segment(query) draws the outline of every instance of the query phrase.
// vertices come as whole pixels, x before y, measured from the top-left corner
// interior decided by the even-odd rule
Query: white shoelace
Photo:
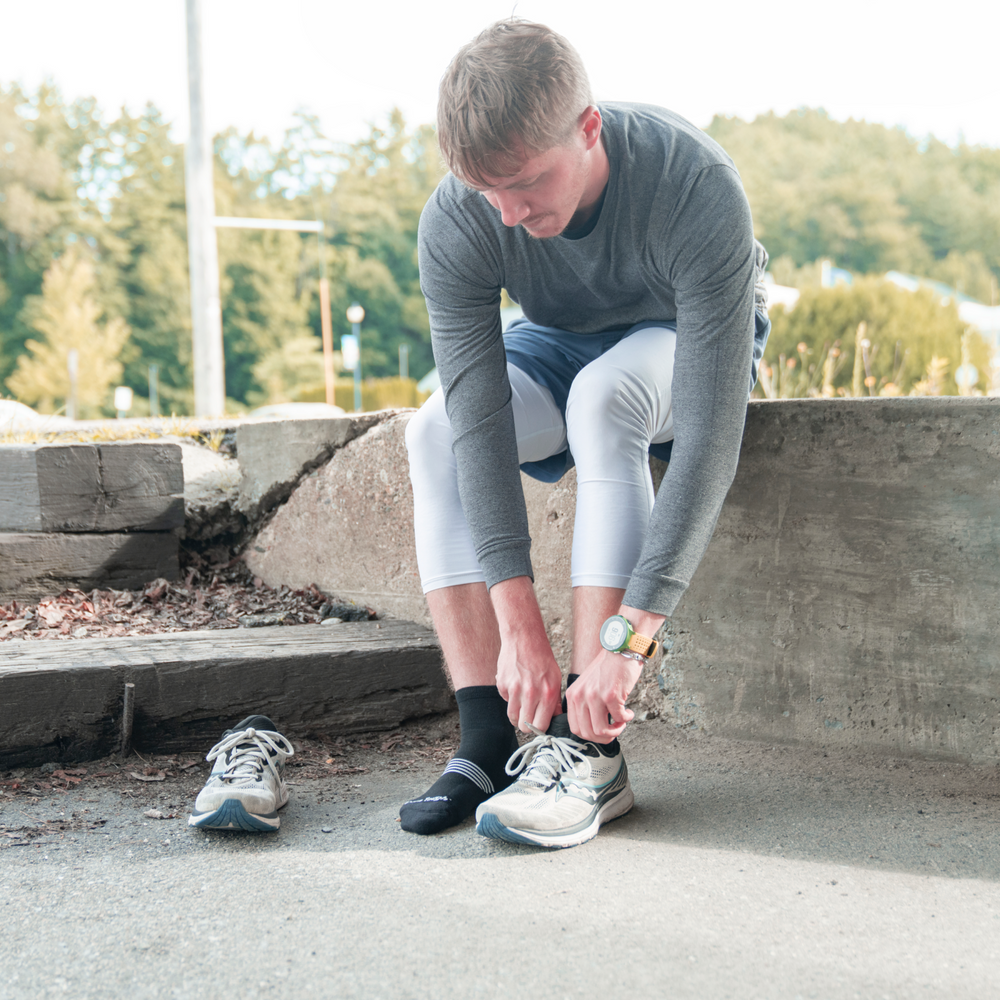
[[[512,754],[505,767],[506,773],[512,776],[524,770],[519,781],[533,781],[545,786],[558,778],[561,773],[567,770],[575,772],[576,764],[584,764],[586,771],[582,777],[589,777],[592,769],[590,761],[584,752],[586,744],[571,738],[550,735],[529,724],[529,728],[536,734],[535,738],[522,746]]]
[[[256,779],[262,775],[264,763],[268,766],[277,782],[282,780],[275,764],[276,760],[283,760],[295,754],[293,747],[283,735],[274,731],[260,731],[250,728],[230,734],[213,747],[205,758],[210,762],[233,751],[224,772],[216,776],[225,781],[247,778]]]

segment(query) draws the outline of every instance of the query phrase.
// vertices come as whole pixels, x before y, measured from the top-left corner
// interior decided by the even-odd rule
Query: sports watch
[[[627,619],[620,615],[613,615],[604,622],[600,631],[600,642],[603,648],[643,662],[657,651],[659,644],[655,639],[636,633]]]

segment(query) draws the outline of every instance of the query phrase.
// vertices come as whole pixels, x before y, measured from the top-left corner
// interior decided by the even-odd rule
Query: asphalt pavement
[[[396,820],[399,803],[423,790],[441,769],[423,748],[454,734],[454,717],[407,729],[389,753],[379,748],[386,734],[351,742],[336,759],[336,775],[293,774],[292,798],[275,835],[196,831],[186,826],[187,810],[208,769],[195,767],[159,782],[138,781],[140,761],[101,764],[122,779],[82,780],[68,791],[0,796],[0,916],[4,927],[0,998],[361,998],[379,1000],[513,996],[765,1000],[820,998],[984,998],[1000,995],[1000,776],[996,768],[868,755],[825,748],[743,743],[683,732],[657,720],[631,726],[624,740],[637,806],[582,847],[555,852],[492,841],[476,834],[471,822],[434,838],[405,834]]]

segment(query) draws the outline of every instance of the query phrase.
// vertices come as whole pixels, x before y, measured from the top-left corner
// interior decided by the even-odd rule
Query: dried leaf
[[[80,772],[76,771],[70,772],[63,770],[57,770],[53,772],[53,778],[63,779],[74,784],[79,784],[82,778],[76,775]]]
[[[46,623],[50,628],[59,625],[65,616],[64,612],[57,607],[52,606],[42,609],[40,606],[39,615]]]
[[[166,775],[162,772],[157,772],[156,774],[148,775],[142,775],[133,771],[129,774],[134,779],[145,782],[153,782],[165,780]]]

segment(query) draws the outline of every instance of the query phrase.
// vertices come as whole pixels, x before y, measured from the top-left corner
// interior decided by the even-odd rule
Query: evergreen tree
[[[79,205],[74,186],[79,151],[93,125],[93,102],[78,102],[67,110],[54,87],[47,83],[31,98],[16,86],[0,88],[0,384],[11,374],[31,332],[20,319],[26,298],[40,292],[43,273],[68,239],[79,233]]]
[[[133,331],[131,343],[123,356],[125,383],[141,396],[147,394],[149,364],[157,364],[163,411],[192,412],[193,380],[183,149],[169,139],[169,125],[152,105],[135,117],[124,113],[108,125],[96,140],[93,156],[103,184],[93,197],[104,218],[95,230],[102,263],[101,286],[107,304],[126,318]]]
[[[983,263],[994,279],[1000,276],[1000,150],[962,146],[954,150],[935,140],[917,141],[902,130],[856,121],[837,123],[820,110],[803,109],[781,117],[768,113],[749,123],[736,118],[716,117],[707,130],[733,158],[742,176],[753,213],[756,232],[774,260],[786,255],[797,268],[826,257],[857,274],[882,273],[892,269],[930,276],[955,276],[955,264],[946,264],[950,253],[959,253],[968,268]],[[979,272],[974,281],[980,296],[989,288],[990,278]]]
[[[54,261],[45,274],[41,296],[29,298],[24,310],[23,322],[43,336],[42,340],[27,339],[28,353],[20,356],[14,373],[6,382],[17,398],[48,413],[65,406],[71,393],[70,352],[75,350],[77,361],[76,396],[78,417],[93,417],[109,413],[112,405],[110,389],[121,377],[123,366],[118,359],[129,337],[129,327],[118,317],[101,319],[102,309],[94,297],[95,275],[92,261],[73,248]]]

